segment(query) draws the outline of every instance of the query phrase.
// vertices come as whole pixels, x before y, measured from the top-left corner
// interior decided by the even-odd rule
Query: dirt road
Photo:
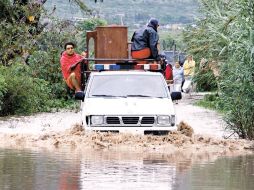
[[[226,124],[223,120],[222,116],[217,113],[217,112],[207,109],[200,107],[194,105],[195,102],[203,98],[203,97],[205,93],[200,93],[184,94],[183,92],[183,97],[175,106],[176,113],[178,124],[181,120],[189,124],[194,130],[194,134],[206,135],[214,137],[222,137],[220,138],[228,137],[233,133],[228,130],[226,130]],[[234,138],[237,137],[235,134]]]

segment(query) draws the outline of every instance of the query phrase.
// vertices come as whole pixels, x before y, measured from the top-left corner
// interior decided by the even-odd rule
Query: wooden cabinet
[[[94,40],[94,52],[95,58],[99,58],[104,59],[102,58],[109,59],[115,59],[113,58],[120,59],[127,59],[128,57],[128,37],[127,33],[128,31],[126,26],[104,26],[100,27],[97,27],[95,31],[87,32],[87,40],[86,38],[87,46],[88,51],[89,49],[89,42],[92,37]],[[105,63],[113,63],[108,61],[106,62],[102,62]]]

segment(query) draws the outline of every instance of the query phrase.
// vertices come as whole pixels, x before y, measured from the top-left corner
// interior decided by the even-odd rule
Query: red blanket
[[[71,56],[69,55],[65,52],[64,52],[61,57],[60,61],[61,65],[62,73],[65,80],[68,78],[71,73],[71,71],[70,67],[74,64],[81,60],[83,57],[80,55],[75,53],[72,55]],[[74,72],[76,76],[78,81],[82,80],[81,79],[81,71],[79,63],[73,71]]]

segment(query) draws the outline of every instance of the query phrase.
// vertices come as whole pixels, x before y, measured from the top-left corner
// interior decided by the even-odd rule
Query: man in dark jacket
[[[159,37],[157,33],[157,29],[159,25],[159,23],[157,19],[153,18],[151,18],[147,26],[136,31],[134,33],[131,40],[132,41],[131,50],[131,54],[133,59],[143,59],[147,58],[151,59],[160,60],[160,59],[157,46],[158,45]]]

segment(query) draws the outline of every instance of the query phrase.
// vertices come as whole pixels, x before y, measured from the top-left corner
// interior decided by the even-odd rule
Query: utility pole
[[[120,17],[120,22],[122,26],[124,25],[123,21],[123,17],[126,16],[122,13],[118,13],[120,14],[115,14]]]

